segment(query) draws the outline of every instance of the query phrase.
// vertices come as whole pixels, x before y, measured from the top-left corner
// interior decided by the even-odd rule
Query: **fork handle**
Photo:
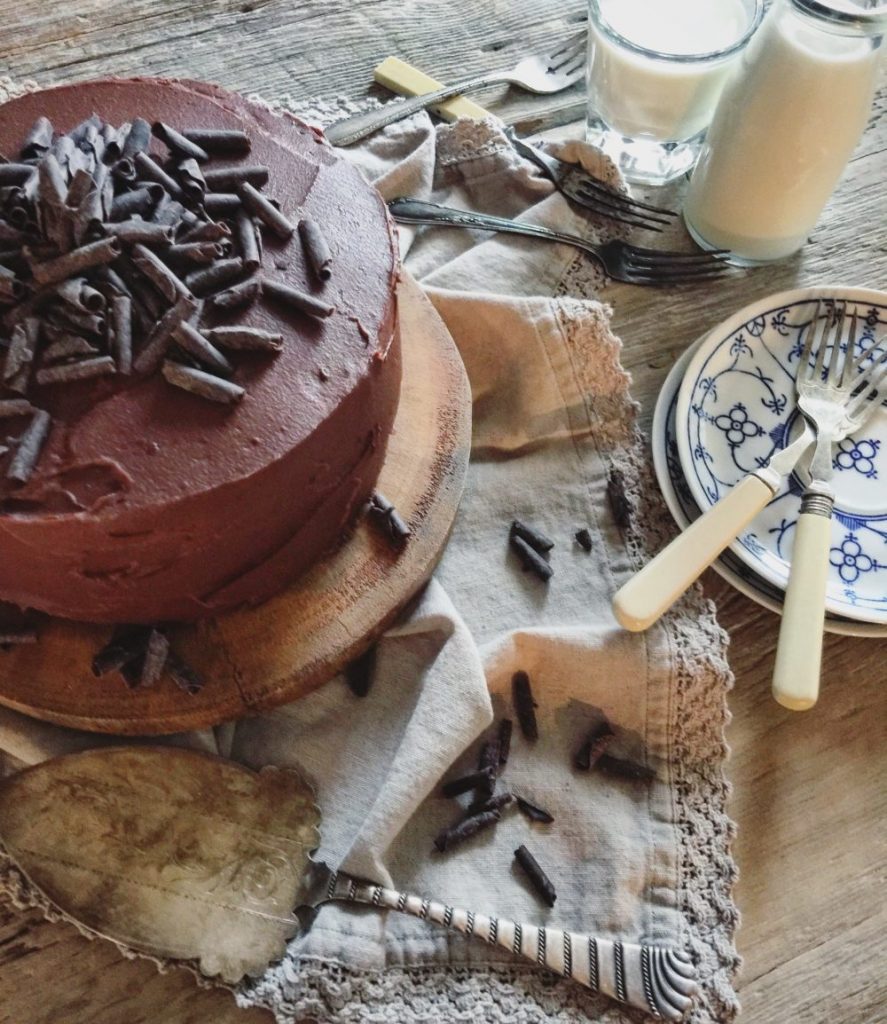
[[[404,223],[470,228],[521,235],[574,246],[600,259],[595,247],[578,236],[553,230],[542,226],[490,215],[463,211],[416,199],[402,197],[391,200],[388,204],[389,211],[396,221]]]
[[[503,947],[535,963],[660,1019],[679,1020],[684,1016],[698,990],[695,967],[686,952],[673,947],[640,945],[496,918],[449,906],[440,902],[389,889],[339,873],[332,878],[328,897],[390,909],[439,924],[486,943]]]
[[[831,518],[834,500],[830,495],[808,492],[803,498],[792,550],[790,572],[779,633],[772,686],[773,697],[782,705],[792,710],[807,710],[817,702],[819,688],[831,535]]]
[[[657,621],[773,497],[779,482],[778,474],[769,482],[757,475],[747,476],[676,538],[618,591],[613,600],[613,610],[618,622],[627,630],[643,631]]]
[[[335,146],[343,147],[351,145],[387,126],[422,110],[468,91],[491,85],[510,81],[510,75],[500,73],[473,77],[419,96],[386,105],[380,110],[375,109],[349,117],[330,126],[325,132],[327,140]]]

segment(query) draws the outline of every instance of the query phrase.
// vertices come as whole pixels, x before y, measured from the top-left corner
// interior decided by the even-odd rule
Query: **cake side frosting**
[[[211,86],[156,80],[108,80],[31,94],[2,107],[0,152],[12,158],[37,117],[48,116],[56,131],[68,131],[93,113],[113,125],[141,117],[180,129],[215,128],[246,131],[252,140],[248,163],[269,167],[268,193],[294,222],[306,217],[321,225],[335,262],[330,281],[319,283],[296,236],[285,240],[265,231],[260,275],[321,298],[334,312],[322,320],[262,299],[235,315],[228,310],[206,316],[201,328],[238,325],[285,335],[279,354],[239,352],[229,380],[246,394],[234,407],[214,405],[173,387],[158,373],[121,381],[112,378],[36,388],[32,401],[52,414],[52,428],[34,473],[23,486],[6,478],[0,486],[0,598],[65,617],[114,622],[196,618],[268,597],[333,546],[376,480],[398,402],[400,375],[394,291],[398,263],[391,225],[380,196],[311,129]],[[150,149],[160,160],[166,149],[156,141]],[[208,167],[234,166],[236,161],[214,160]]]

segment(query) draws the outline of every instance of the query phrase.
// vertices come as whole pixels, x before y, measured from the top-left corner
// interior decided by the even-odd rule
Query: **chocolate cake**
[[[398,265],[395,235],[380,195],[311,128],[212,86],[186,81],[133,79],[96,81],[29,94],[0,107],[0,524],[0,600],[66,618],[95,622],[140,623],[192,620],[267,599],[337,546],[375,485],[397,408],[401,376],[395,293]]]

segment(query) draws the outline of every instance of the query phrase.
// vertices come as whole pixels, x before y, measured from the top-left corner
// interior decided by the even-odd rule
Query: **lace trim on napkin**
[[[726,660],[727,636],[717,623],[713,605],[696,586],[664,620],[673,654],[676,690],[673,771],[679,848],[679,904],[685,923],[686,935],[700,978],[702,993],[688,1019],[691,1024],[732,1021],[740,1008],[732,982],[740,961],[732,937],[739,915],[730,893],[738,871],[729,850],[736,828],[724,810],[730,791],[721,766],[728,752],[722,732],[729,719],[724,697],[734,681]],[[438,966],[356,971],[338,963],[289,956],[235,995],[240,1006],[265,1005],[282,1021],[312,1019],[321,1024],[477,1024],[577,1024],[592,1019],[600,1024],[629,1024],[638,1019],[607,999],[529,965]],[[629,378],[618,362],[619,345],[605,323],[608,311],[601,307],[601,323],[591,338],[579,336],[577,324],[588,325],[588,317],[569,317],[569,302],[560,303],[560,320],[583,391],[595,397],[591,414],[599,429],[605,421],[625,426],[622,442],[601,429],[594,436],[624,475],[635,514],[625,538],[634,563],[639,566],[671,536],[673,528],[645,453],[646,444],[635,426],[636,408],[628,393]],[[48,921],[68,921],[90,939],[97,934],[65,915],[29,883],[0,847],[0,895],[19,909],[39,908]],[[288,109],[321,126],[357,110],[380,105],[375,99],[355,103],[343,97],[297,103],[287,95],[279,103],[265,104],[274,110]],[[567,268],[556,295],[597,294],[605,279],[593,262],[579,255]],[[17,83],[0,75],[0,103],[38,88],[34,82]],[[152,960],[160,970],[190,965],[137,953],[115,941],[122,956]],[[200,986],[214,985],[191,968]],[[460,133],[460,144],[468,145],[472,133]],[[476,141],[489,140],[489,131],[480,131]]]

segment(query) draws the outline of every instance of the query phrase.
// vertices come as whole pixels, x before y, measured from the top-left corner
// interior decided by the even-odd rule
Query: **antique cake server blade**
[[[678,1021],[689,1008],[697,991],[694,967],[687,954],[673,947],[642,945],[486,916],[338,873],[310,858],[319,843],[320,813],[311,787],[294,771],[269,768],[257,772],[218,757],[176,748],[139,746],[98,749],[52,759],[0,781],[0,841],[29,880],[69,916],[95,933],[154,955],[196,961],[202,972],[234,984],[245,975],[256,975],[284,954],[287,940],[310,925],[318,907],[333,899],[402,912],[502,947],[658,1018]]]

